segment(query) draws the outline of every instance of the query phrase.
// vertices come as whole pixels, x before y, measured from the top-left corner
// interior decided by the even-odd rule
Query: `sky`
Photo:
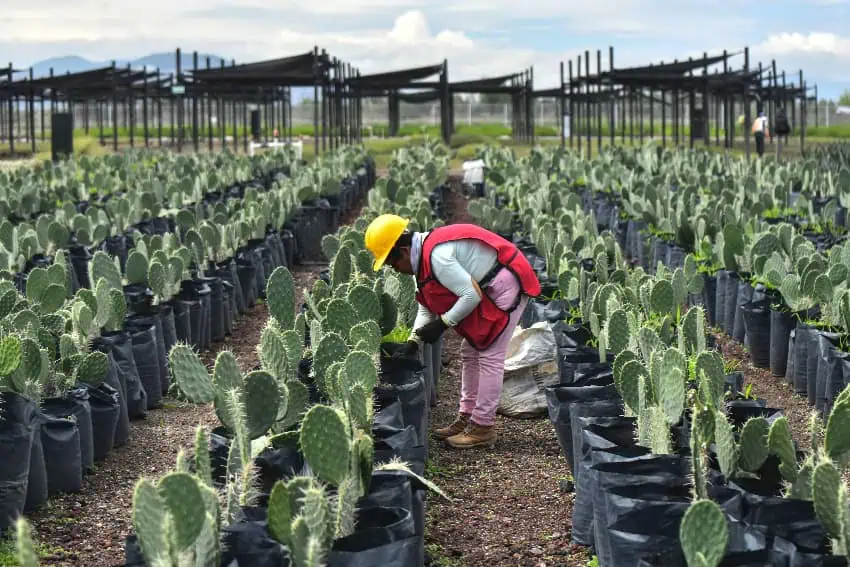
[[[595,50],[603,50],[603,69],[608,67],[608,46],[614,46],[616,67],[682,59],[750,47],[752,62],[776,60],[778,68],[792,74],[803,68],[808,85],[818,83],[820,97],[836,98],[850,83],[850,0],[721,0],[433,0],[73,0],[3,0],[0,21],[0,60],[24,67],[44,59],[74,54],[92,60],[131,59],[180,47],[248,62],[307,52],[314,44],[369,73],[437,63],[449,59],[449,80],[467,80],[509,73],[534,65],[535,87],[548,88],[558,84],[559,64],[589,49],[593,53],[591,70],[595,72]],[[743,55],[730,60],[736,69],[743,67]]]

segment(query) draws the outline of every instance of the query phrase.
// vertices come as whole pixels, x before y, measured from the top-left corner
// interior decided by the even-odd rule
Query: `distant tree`
[[[842,106],[850,106],[850,89],[845,89],[839,97],[838,104]]]

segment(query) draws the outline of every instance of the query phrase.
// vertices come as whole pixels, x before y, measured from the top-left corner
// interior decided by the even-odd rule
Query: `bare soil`
[[[430,458],[427,471],[428,476],[453,498],[453,503],[432,496],[427,504],[426,547],[431,565],[445,567],[512,566],[546,567],[587,565],[588,557],[584,549],[570,544],[573,494],[564,494],[559,490],[560,481],[572,478],[566,461],[561,453],[554,429],[545,417],[529,420],[520,420],[497,416],[498,437],[494,447],[456,450],[432,437],[429,448]],[[445,334],[444,365],[438,383],[438,405],[433,411],[431,420],[435,428],[444,426],[453,421],[457,413],[461,380],[460,339],[454,332]],[[467,200],[461,193],[459,183],[454,181],[447,205],[451,223],[472,222],[467,210]]]
[[[201,424],[209,431],[220,424],[211,405],[194,405],[165,398],[163,408],[150,411],[145,419],[131,422],[131,435],[127,445],[111,452],[104,461],[96,464],[96,472],[85,477],[82,492],[53,497],[46,506],[31,516],[35,536],[40,546],[43,565],[101,567],[124,565],[124,540],[131,530],[132,495],[137,480],[142,477],[157,478],[173,469],[179,450],[192,451],[197,424]],[[233,334],[200,356],[211,367],[220,351],[229,350],[235,354],[244,372],[259,363],[256,348],[268,317],[267,305],[259,303],[235,322]],[[311,288],[324,265],[292,268],[296,291]]]

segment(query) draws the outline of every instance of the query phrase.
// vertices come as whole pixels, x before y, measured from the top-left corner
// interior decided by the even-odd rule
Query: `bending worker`
[[[530,297],[540,295],[540,284],[528,260],[512,243],[492,232],[471,224],[457,224],[440,227],[424,233],[407,231],[408,220],[392,214],[384,214],[373,220],[365,234],[365,245],[375,257],[374,268],[377,272],[385,263],[400,273],[415,275],[419,308],[411,336],[404,350],[405,354],[415,355],[421,343],[436,342],[447,328],[453,328],[462,338],[462,382],[459,415],[450,426],[436,430],[435,435],[457,449],[493,444],[495,438],[495,416],[500,400],[507,346]]]

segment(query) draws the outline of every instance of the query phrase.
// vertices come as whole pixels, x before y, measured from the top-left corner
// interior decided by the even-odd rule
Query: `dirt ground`
[[[560,492],[561,480],[572,480],[568,465],[561,453],[554,429],[546,418],[520,420],[497,416],[498,439],[493,447],[458,451],[433,438],[429,445],[428,476],[456,500],[450,503],[432,496],[427,505],[426,546],[432,565],[446,567],[510,566],[549,567],[586,565],[588,558],[585,549],[570,545],[573,494]],[[456,416],[461,383],[460,340],[454,332],[445,335],[444,364],[438,384],[438,406],[434,408],[431,420],[434,428],[448,425]],[[466,200],[455,186],[448,204],[451,223],[470,222]]]

